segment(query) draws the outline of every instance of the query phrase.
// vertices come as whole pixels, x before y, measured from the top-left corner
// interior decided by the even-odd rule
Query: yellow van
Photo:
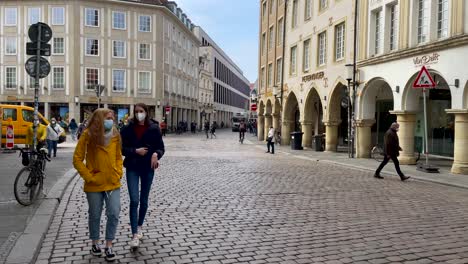
[[[0,104],[1,132],[1,143],[3,146],[6,142],[6,130],[9,123],[9,119],[11,119],[11,123],[14,128],[14,145],[22,144],[26,144],[26,136],[29,126],[31,126],[34,119],[34,108],[26,106],[16,105],[12,105]],[[39,113],[38,117],[42,124],[47,126],[50,123]]]

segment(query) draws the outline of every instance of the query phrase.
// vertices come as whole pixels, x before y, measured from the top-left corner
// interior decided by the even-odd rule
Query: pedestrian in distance
[[[129,214],[132,236],[131,240],[129,244],[131,250],[135,250],[140,246],[140,241],[143,237],[143,226],[148,207],[150,191],[154,176],[155,171],[159,166],[159,161],[164,154],[165,149],[161,133],[159,128],[155,123],[150,121],[148,106],[142,103],[137,103],[134,108],[134,118],[121,130],[122,144],[122,151],[125,158],[123,163],[126,170],[126,176],[128,189],[130,200],[130,210]]]
[[[267,138],[267,152],[265,153],[269,153],[274,154],[275,135],[275,129],[271,126],[268,133]],[[270,150],[270,146],[271,148],[271,153]]]
[[[86,118],[78,127],[78,129],[76,134],[78,141],[80,137],[84,130],[86,129],[88,121]]]
[[[409,176],[406,176],[401,172],[398,159],[399,153],[402,149],[399,145],[399,139],[397,133],[399,129],[399,125],[397,122],[393,122],[387,131],[384,136],[384,159],[375,172],[374,177],[379,179],[383,179],[380,173],[384,166],[388,163],[390,159],[394,162],[395,168],[397,172],[400,177],[401,181],[404,181],[410,178]]]
[[[244,121],[245,120],[241,120],[240,124],[239,125],[239,142],[243,143],[243,141],[245,137],[246,127],[246,125]]]
[[[207,140],[209,137],[210,124],[208,120],[205,120],[204,127],[205,132]]]
[[[46,142],[47,131],[46,133],[47,128],[44,124],[40,124],[39,120],[34,120],[34,124],[36,125],[37,129],[37,148],[35,149],[39,150],[43,147],[45,146]],[[28,130],[26,134],[26,144],[30,147],[28,148],[33,149],[33,141],[34,135],[33,124],[31,124],[28,128]]]
[[[120,135],[117,129],[114,125],[115,116],[112,110],[104,108],[99,108],[93,112],[86,130],[84,130],[77,144],[73,158],[73,164],[76,169],[84,181],[84,191],[86,195],[88,203],[88,219],[89,237],[92,241],[91,254],[95,256],[101,256],[102,252],[100,241],[100,221],[104,202],[106,205],[106,213],[107,219],[105,235],[105,244],[104,253],[107,261],[112,261],[116,259],[116,255],[112,249],[113,242],[119,221],[120,207],[120,195],[121,179],[123,174],[121,146],[121,140]]]
[[[163,120],[160,125],[161,133],[162,131],[162,136],[166,136],[167,127],[167,123],[166,120]]]
[[[217,124],[216,121],[212,121],[214,122],[212,123],[210,133],[211,131],[211,140],[213,137],[213,135],[216,139],[216,135],[215,133],[217,128]]]
[[[78,127],[78,124],[76,122],[74,118],[72,118],[69,124],[69,127],[68,125],[72,138],[73,141],[76,141],[76,135]]]
[[[59,125],[57,123],[55,118],[51,118],[51,122],[47,127],[47,134],[46,138],[48,149],[48,157],[50,158],[52,154],[52,150],[53,152],[53,157],[56,157],[57,151],[57,146],[59,139],[60,135],[64,132],[63,128]]]

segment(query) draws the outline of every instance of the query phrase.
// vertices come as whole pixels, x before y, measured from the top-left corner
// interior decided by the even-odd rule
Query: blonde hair
[[[105,135],[104,121],[106,118],[107,114],[112,113],[114,114],[113,110],[105,108],[99,108],[94,111],[92,115],[88,121],[87,130],[90,137],[90,146],[98,146],[96,145],[104,146],[104,133]],[[114,126],[113,131],[113,136],[118,136],[120,141],[120,135]],[[115,115],[114,116],[114,122],[115,120]]]

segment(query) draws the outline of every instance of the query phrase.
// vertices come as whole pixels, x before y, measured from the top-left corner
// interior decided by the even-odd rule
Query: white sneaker
[[[133,238],[129,243],[131,249],[138,248],[140,243],[139,239],[137,238]]]
[[[143,237],[143,232],[141,227],[138,227],[138,230],[136,235],[139,240],[141,240]]]

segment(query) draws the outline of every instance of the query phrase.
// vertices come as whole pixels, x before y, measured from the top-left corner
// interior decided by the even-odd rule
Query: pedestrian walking
[[[78,141],[80,137],[84,130],[86,129],[88,121],[86,118],[78,127],[78,129],[76,134]]]
[[[409,176],[406,176],[401,172],[398,159],[399,153],[402,149],[399,145],[399,139],[397,133],[399,129],[399,125],[397,122],[393,122],[384,136],[384,159],[376,171],[373,177],[380,179],[384,178],[379,174],[383,168],[388,162],[391,158],[395,166],[397,172],[400,177],[401,181],[404,181],[410,178]]]
[[[59,125],[57,123],[55,118],[51,118],[51,122],[47,127],[47,134],[46,138],[48,149],[48,157],[50,158],[52,154],[52,150],[53,152],[53,157],[56,157],[57,151],[57,146],[59,139],[60,135],[64,132],[63,128]]]
[[[162,131],[162,136],[166,136],[167,128],[167,124],[166,120],[163,120],[160,125],[161,133]]]
[[[210,124],[208,120],[205,120],[204,127],[205,132],[207,140],[209,137]]]
[[[39,122],[39,120],[34,120],[34,124],[36,125],[37,129],[37,144],[36,149],[39,150],[43,147],[45,146],[47,133],[46,134],[47,127]],[[31,124],[28,128],[26,135],[26,143],[30,149],[33,149],[33,147],[34,131],[33,124]]]
[[[75,150],[72,163],[84,181],[84,191],[86,195],[88,203],[88,219],[89,237],[92,241],[91,254],[97,256],[101,256],[102,252],[100,241],[100,221],[104,202],[106,205],[106,215],[107,219],[105,235],[105,244],[104,253],[107,261],[112,261],[116,259],[116,255],[112,249],[113,242],[119,221],[120,205],[120,182],[123,172],[120,134],[114,125],[114,112],[109,109],[101,108],[94,111],[89,121],[88,128],[82,133]],[[86,159],[86,163],[82,162]]]
[[[271,126],[268,133],[267,138],[267,152],[265,153],[269,153],[274,154],[275,135],[275,129]],[[270,146],[271,148],[271,153],[270,150]]]
[[[212,121],[214,122],[212,123],[210,133],[211,131],[211,140],[213,137],[213,135],[216,139],[216,135],[215,133],[217,128],[217,124],[216,121]]]
[[[72,138],[73,141],[76,141],[76,135],[78,127],[78,125],[75,120],[76,119],[72,118],[69,125],[69,128]]]
[[[138,248],[143,235],[143,230],[142,228],[148,207],[149,194],[153,180],[155,171],[159,166],[159,161],[164,154],[165,149],[161,133],[158,126],[149,119],[149,110],[148,106],[142,103],[137,103],[134,108],[134,118],[129,124],[121,130],[123,156],[125,156],[124,163],[126,170],[127,185],[130,198],[130,211],[129,215],[132,235],[130,246],[132,250]]]

